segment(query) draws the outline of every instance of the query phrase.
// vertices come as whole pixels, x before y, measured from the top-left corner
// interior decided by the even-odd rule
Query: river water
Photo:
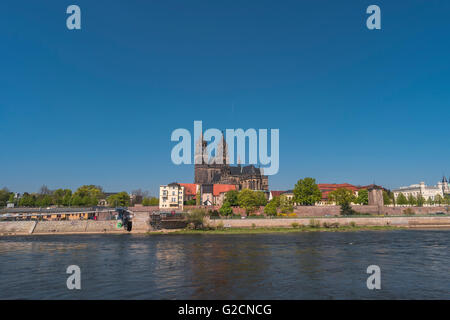
[[[26,236],[0,238],[0,299],[450,299],[450,230],[397,230],[389,231],[283,233],[243,235],[79,235]],[[81,272],[81,290],[69,290],[66,285],[67,275],[66,268],[70,265],[79,265]],[[381,270],[381,290],[369,290],[365,282],[369,276],[366,272],[368,265],[378,265]]]

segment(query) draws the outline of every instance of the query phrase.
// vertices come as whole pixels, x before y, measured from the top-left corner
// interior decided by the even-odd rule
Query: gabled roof
[[[261,170],[253,165],[250,165],[246,166],[238,166],[234,167],[234,166],[229,168],[232,175],[256,175],[261,174]]]
[[[362,188],[347,183],[344,183],[340,184],[318,184],[318,187],[322,194],[322,200],[327,201],[329,193],[335,190],[342,188],[348,189],[354,192],[355,192]]]
[[[214,184],[213,187],[213,195],[216,196],[220,195],[220,193],[227,192],[232,190],[236,190],[236,186],[235,185],[225,184]]]
[[[202,184],[201,187],[201,192],[204,193],[213,193],[213,185],[211,184]]]
[[[350,189],[355,191],[359,189],[358,187],[347,183],[344,183],[340,184],[318,184],[319,189],[329,189],[333,190],[337,189],[342,188]]]
[[[180,183],[180,185],[184,187],[184,191],[185,195],[196,195],[197,188],[197,184],[189,183]]]
[[[270,191],[270,192],[272,195],[272,197],[280,196],[282,194],[287,192],[285,191]]]
[[[171,186],[175,187],[180,185],[176,182],[171,182],[173,183],[170,183],[167,185],[173,187]]]

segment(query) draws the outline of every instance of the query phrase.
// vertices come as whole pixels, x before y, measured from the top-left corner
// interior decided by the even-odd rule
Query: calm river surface
[[[402,230],[392,231],[284,233],[248,235],[99,235],[29,236],[0,238],[0,299],[364,299],[450,299],[450,230]],[[78,265],[81,269],[81,290],[68,290],[66,286],[66,268],[70,265]],[[369,265],[378,265],[381,269],[381,290],[368,290],[366,284],[367,276],[366,270]]]

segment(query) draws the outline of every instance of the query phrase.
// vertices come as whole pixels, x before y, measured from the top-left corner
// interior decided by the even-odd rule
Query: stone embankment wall
[[[429,207],[407,207],[395,206],[397,207],[383,206],[379,207],[374,205],[352,205],[353,209],[362,214],[389,215],[403,215],[405,210],[409,208],[417,215],[441,212],[450,213],[448,208],[443,206]],[[319,217],[327,215],[340,215],[340,206],[294,206],[294,212],[300,217],[309,217],[314,216]],[[135,207],[128,208],[136,214],[146,215],[159,210],[158,206],[135,206]],[[200,208],[213,211],[215,210],[219,210],[220,206],[184,206],[184,211],[187,211]],[[245,209],[237,207],[233,207],[233,213],[236,214],[245,215]],[[253,214],[259,215],[264,213],[264,207],[259,207]]]
[[[45,234],[65,233],[67,234],[74,233],[125,233],[126,231],[122,228],[117,228],[118,221],[112,220],[108,221],[79,220],[75,221],[16,221],[0,222],[0,235],[8,235]]]
[[[319,223],[322,227],[324,223],[330,224],[337,223],[342,226],[354,224],[357,226],[391,226],[414,227],[450,227],[450,216],[444,216],[442,217],[358,217],[346,218],[342,217],[334,218],[308,218],[270,219],[253,219],[249,218],[245,219],[226,219],[208,220],[207,222],[212,226],[216,226],[222,223],[224,227],[235,228],[270,227],[292,227],[293,222],[304,226],[309,226],[312,222]]]
[[[7,221],[3,222],[0,222],[0,234],[31,234],[33,231],[35,227],[36,223],[35,221]]]
[[[400,215],[404,214],[404,211],[409,208],[411,210],[416,214],[429,214],[438,212],[442,212],[447,213],[448,208],[440,206],[432,207],[400,207],[380,206],[382,207],[367,205],[352,205],[353,209],[358,212],[364,214],[391,215]],[[300,217],[312,217],[310,216],[318,217],[328,215],[340,215],[340,206],[298,206],[294,208],[294,212]]]
[[[152,212],[159,211],[159,206],[148,206],[136,205],[132,207],[128,207],[128,211],[129,210],[135,213],[147,213]]]
[[[312,222],[323,226],[324,222],[329,224],[336,223],[342,226],[354,224],[358,226],[382,226],[421,227],[445,227],[450,228],[450,216],[413,216],[397,217],[393,216],[379,217],[359,217],[332,217],[326,218],[322,217],[308,218],[288,218],[260,219],[256,218],[236,219],[207,219],[207,223],[212,226],[216,226],[222,223],[224,227],[235,228],[269,227],[292,227],[293,222],[299,225],[309,226]],[[82,221],[20,221],[0,222],[0,235],[25,235],[54,234],[99,233],[129,233],[122,228],[117,228],[117,220],[101,221],[86,220]],[[132,233],[144,233],[151,230],[148,218],[148,215],[143,214],[134,220]],[[179,224],[170,228],[180,228],[186,225],[179,221],[172,221]]]
[[[154,231],[149,221],[151,220],[150,215],[153,210],[149,211],[134,211],[133,224],[133,232],[141,232]],[[186,227],[186,222],[178,220],[164,220],[160,222],[163,229],[178,229]],[[145,207],[148,208],[153,208],[151,207]]]
[[[117,228],[118,221],[114,220],[104,221],[82,220],[78,221],[39,221],[34,229],[33,234],[41,234],[64,233],[91,233],[114,232],[124,232],[123,228]]]
[[[96,221],[94,220],[75,220],[71,221],[6,221],[0,222],[0,235],[17,235],[40,234],[63,234],[86,233],[129,233],[122,228],[123,227],[118,228],[117,225],[119,221],[115,220]],[[149,212],[135,212],[133,218],[132,233],[144,233],[151,230]]]
[[[133,224],[132,229],[133,232],[146,232],[151,230],[150,223],[150,212],[138,212],[134,211],[133,213],[134,215],[132,221]]]

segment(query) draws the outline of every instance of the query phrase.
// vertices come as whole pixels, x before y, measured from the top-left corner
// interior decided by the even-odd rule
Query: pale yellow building
[[[161,185],[160,187],[159,206],[160,210],[183,210],[184,196],[184,187],[177,183],[172,183],[167,185]]]

